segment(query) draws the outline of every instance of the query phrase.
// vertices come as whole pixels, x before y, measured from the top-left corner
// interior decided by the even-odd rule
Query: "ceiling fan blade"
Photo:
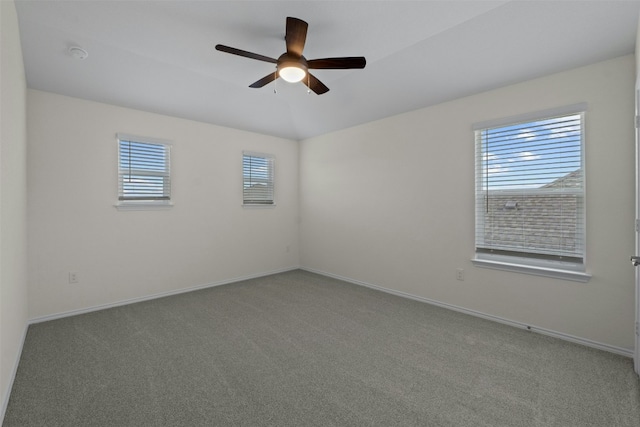
[[[340,57],[338,58],[327,58],[308,60],[307,63],[307,67],[310,69],[360,69],[365,67],[366,63],[366,59],[363,57]]]
[[[219,44],[218,43],[215,47],[216,50],[236,55],[252,59],[273,63],[277,64],[277,60],[275,59],[258,54],[242,50],[227,46]]]
[[[301,81],[318,95],[324,94],[329,91],[329,88],[314,76],[308,72],[308,75]]]
[[[250,85],[249,87],[254,88],[260,88],[275,80],[277,77],[276,72],[274,71],[257,81]]]
[[[297,18],[287,17],[286,22],[286,30],[285,39],[288,54],[293,55],[297,57],[301,57],[305,44],[308,26],[307,22],[304,21]]]

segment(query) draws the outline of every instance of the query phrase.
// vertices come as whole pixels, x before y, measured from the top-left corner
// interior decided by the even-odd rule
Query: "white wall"
[[[28,150],[29,294],[29,317],[35,318],[198,286],[298,267],[298,145],[293,141],[245,132],[32,90],[28,90],[28,112],[29,146]],[[117,200],[117,132],[172,140],[172,196],[175,207],[166,211],[118,211],[114,206]],[[276,208],[242,208],[242,150],[263,152],[275,155],[275,180]],[[68,284],[69,271],[78,271],[79,284]]]
[[[26,185],[26,85],[15,4],[11,1],[0,1],[0,191],[0,401],[3,405],[0,414],[0,423],[3,418],[15,369],[18,362],[27,320],[27,274]]]
[[[628,257],[634,250],[634,56],[630,55],[442,104],[303,141],[300,148],[300,167],[301,263],[303,267],[485,313],[629,350],[634,346],[634,272]],[[473,267],[470,261],[474,253],[474,143],[471,128],[473,123],[573,104],[587,101],[589,109],[586,116],[587,266],[593,277],[587,284]],[[456,281],[455,268],[464,268],[465,281]]]

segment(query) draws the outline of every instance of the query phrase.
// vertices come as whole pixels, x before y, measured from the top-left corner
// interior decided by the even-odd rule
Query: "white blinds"
[[[131,138],[118,136],[119,146],[119,201],[170,201],[170,146],[166,144],[135,141]]]
[[[476,251],[578,262],[583,263],[584,241],[584,178],[583,155],[583,113],[578,113],[476,130]]]
[[[243,204],[252,205],[274,205],[274,159],[271,155],[250,153],[243,153]]]

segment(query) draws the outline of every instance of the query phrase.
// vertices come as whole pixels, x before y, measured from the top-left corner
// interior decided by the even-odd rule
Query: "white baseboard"
[[[283,269],[243,276],[206,284],[159,293],[76,310],[67,311],[30,319],[28,325],[91,312],[179,294],[266,276],[299,269],[374,289],[398,296],[411,299],[500,323],[554,337],[579,344],[632,358],[634,357],[634,349],[627,349],[563,333],[497,316],[419,296],[330,273],[309,268],[296,266]],[[3,407],[3,412],[8,401],[8,395]],[[18,357],[14,372],[17,370]],[[26,337],[26,327],[24,333]]]
[[[535,326],[493,315],[438,301],[391,289],[361,281],[322,271],[304,267],[300,267],[300,269],[344,281],[350,283],[374,289],[398,296],[426,303],[466,314],[534,332],[568,341],[590,347],[606,351],[631,358],[634,358],[634,350],[610,345],[548,329]]]
[[[11,372],[11,376],[7,385],[7,389],[5,391],[4,397],[0,411],[0,425],[2,425],[5,416],[9,401],[12,389],[17,372],[25,341],[28,329],[29,324],[27,322],[24,326],[22,335],[19,347]]]
[[[122,300],[111,303],[103,304],[80,309],[61,312],[30,319],[27,323],[33,324],[92,312],[131,304],[165,297],[199,290],[228,284],[290,271],[300,268],[296,266],[292,267],[233,278],[211,283],[205,284],[158,293],[145,296]]]

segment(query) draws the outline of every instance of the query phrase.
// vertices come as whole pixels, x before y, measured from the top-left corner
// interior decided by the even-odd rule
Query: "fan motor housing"
[[[277,66],[278,72],[282,69],[289,66],[293,66],[299,68],[303,70],[307,73],[308,69],[306,58],[303,56],[298,57],[285,53],[278,58],[277,62]]]

